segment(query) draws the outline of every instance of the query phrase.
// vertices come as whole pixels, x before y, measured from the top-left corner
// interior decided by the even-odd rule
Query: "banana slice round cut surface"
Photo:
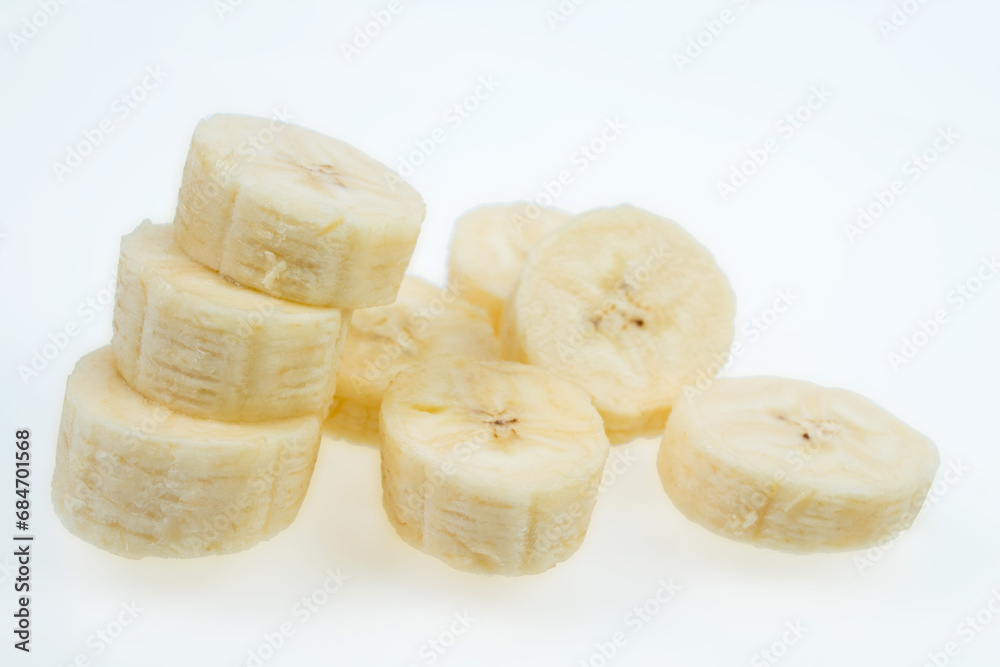
[[[312,305],[352,309],[392,303],[415,245],[426,207],[419,195],[394,172],[349,145],[313,131],[276,121],[221,113],[203,120],[195,131],[184,172],[175,221],[177,244],[191,257],[236,282],[280,298]]]
[[[240,287],[186,256],[174,242],[172,226],[145,223],[122,240],[115,310],[113,346],[118,368],[127,383],[139,393],[172,409],[202,418],[238,422],[257,422],[307,414],[324,414],[332,403],[340,354],[345,340],[351,312],[292,303]]]
[[[555,209],[542,208],[530,203],[485,205],[467,212],[455,221],[449,250],[448,269],[449,283],[454,284],[462,297],[488,311],[495,329],[499,330],[503,306],[514,287],[529,250],[542,236],[572,218],[569,213]]]
[[[602,420],[582,390],[538,368],[510,362],[461,359],[444,359],[415,364],[396,375],[384,396],[381,413],[383,503],[391,524],[406,542],[456,568],[474,572],[518,575],[542,572],[570,556],[580,546],[588,526],[609,447]]]
[[[675,408],[666,426],[658,458],[658,469],[665,490],[678,509],[690,519],[723,536],[779,550],[802,552],[865,548],[908,528],[922,505],[940,462],[937,449],[929,440],[869,400],[852,392],[779,377],[718,378],[709,389],[688,395]]]
[[[626,205],[587,212],[550,232],[530,251],[514,291],[504,311],[501,339],[503,357],[540,366],[585,389],[603,418],[612,443],[659,432],[684,386],[725,361],[734,337],[735,299],[728,281],[710,253],[677,224],[637,208]]]
[[[195,419],[151,403],[129,388],[116,372],[111,348],[105,347],[82,358],[68,379],[52,486],[52,498],[57,516],[70,532],[98,547],[125,557],[192,557],[241,551],[273,536],[293,522],[307,489],[317,456],[320,439],[320,422],[316,416],[246,425]]]
[[[379,441],[378,415],[384,392],[394,374],[416,362],[442,356],[460,356],[470,358],[495,359],[499,357],[498,343],[485,311],[459,298],[453,288],[441,288],[415,276],[406,275],[394,304],[354,312],[349,328],[337,379],[336,397],[324,430],[331,435],[374,445]]]

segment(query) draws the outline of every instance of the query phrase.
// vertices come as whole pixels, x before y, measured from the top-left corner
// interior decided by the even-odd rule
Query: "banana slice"
[[[172,225],[153,225],[146,222],[122,240],[114,323],[113,347],[119,371],[131,387],[145,396],[188,415],[225,421],[257,422],[307,414],[325,414],[333,400],[337,368],[351,312],[295,304],[237,286],[186,256],[174,243]]]
[[[703,372],[713,377],[730,349],[734,334],[735,299],[728,282],[709,252],[677,224],[631,206],[588,211],[544,236],[529,254],[509,303],[505,306],[500,345],[504,358],[539,365],[586,390],[604,419],[609,438],[615,443],[660,431],[683,387]]]
[[[489,313],[495,329],[499,330],[503,306],[514,287],[529,250],[542,236],[571,218],[570,214],[560,210],[543,208],[530,203],[486,205],[466,212],[454,224],[449,254],[448,269],[449,283],[456,285],[462,298],[483,308]]]
[[[347,144],[297,126],[239,115],[221,114],[204,119],[195,131],[185,168],[175,221],[177,243],[189,256],[238,283],[284,299],[307,304],[348,309],[372,307],[392,302],[411,256],[426,209],[419,195],[392,171]]]
[[[920,509],[939,465],[938,451],[930,441],[864,397],[844,390],[823,388],[806,382],[770,377],[720,378],[703,393],[686,396],[675,408],[667,423],[658,458],[658,469],[664,487],[677,508],[690,519],[723,536],[769,548],[798,552],[825,551],[868,547],[888,535],[907,529]]]
[[[464,301],[450,288],[443,289],[412,275],[406,275],[396,300],[392,305],[356,311],[352,317],[337,379],[336,397],[324,430],[328,435],[378,446],[379,439],[378,415],[383,395],[392,377],[401,370],[418,361],[446,355],[488,359],[499,358],[498,343],[484,311]]]
[[[111,348],[106,347],[84,356],[68,379],[51,493],[56,513],[68,531],[98,547],[125,557],[192,557],[241,551],[280,532],[294,520],[310,481],[320,442],[320,422],[313,416],[249,425],[241,425],[195,419],[149,403],[127,386],[115,370]]]
[[[458,569],[474,572],[516,575],[542,572],[573,554],[585,537],[609,447],[600,417],[582,390],[535,367],[508,362],[464,359],[441,359],[413,365],[396,375],[385,394],[381,410],[383,503],[392,526],[406,542]]]

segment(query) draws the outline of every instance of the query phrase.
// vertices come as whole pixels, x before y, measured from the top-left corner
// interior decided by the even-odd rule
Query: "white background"
[[[13,532],[13,431],[28,426],[34,437],[33,653],[14,652],[8,628],[14,603],[8,546],[0,547],[0,665],[15,665],[245,665],[266,634],[291,621],[295,632],[264,665],[427,665],[425,643],[446,633],[456,612],[477,619],[435,665],[602,665],[594,646],[622,630],[628,639],[609,665],[749,665],[796,620],[808,629],[779,665],[921,665],[952,640],[959,651],[948,664],[995,665],[1000,651],[1000,616],[970,636],[957,627],[1000,590],[1000,389],[1000,278],[989,281],[959,309],[955,293],[1000,246],[997,199],[1000,48],[996,2],[927,2],[887,37],[878,27],[893,14],[893,2],[585,2],[552,28],[546,16],[552,2],[403,2],[390,24],[348,63],[341,49],[384,3],[245,2],[220,16],[212,0],[70,2],[15,51],[8,36],[39,10],[37,2],[5,1],[1,14],[2,138],[0,245],[3,479],[0,483],[0,546]],[[654,472],[655,441],[636,442],[615,453],[636,459],[600,498],[586,542],[576,556],[543,575],[512,579],[464,575],[403,544],[391,529],[381,509],[376,450],[327,441],[298,522],[274,539],[243,554],[188,561],[128,561],[97,550],[63,531],[50,508],[48,489],[64,382],[77,357],[111,339],[110,293],[120,238],[145,218],[171,221],[189,137],[199,117],[221,110],[266,115],[285,108],[300,123],[348,141],[394,168],[440,125],[446,137],[409,177],[428,203],[428,214],[411,270],[442,281],[450,224],[461,211],[484,202],[535,198],[560,171],[571,170],[572,183],[554,202],[570,211],[627,201],[677,219],[712,250],[736,287],[743,353],[728,372],[783,374],[854,389],[878,401],[936,441],[944,464],[961,468],[906,534],[883,550],[802,557],[730,543],[685,520],[669,503]],[[897,178],[906,191],[852,244],[843,228]],[[910,361],[894,369],[887,356],[940,308],[949,319]],[[771,136],[777,151],[724,202],[717,184]],[[52,166],[107,117],[115,129],[61,181]],[[636,633],[625,615],[655,594],[661,577],[683,589]],[[293,607],[339,568],[350,580],[304,623]],[[812,86],[825,86],[833,95],[788,138],[776,124],[806,101]],[[930,147],[942,127],[960,137],[915,181],[906,173],[908,159]],[[733,20],[681,69],[674,58],[725,8]],[[79,329],[36,375],[23,381],[18,370],[71,323]],[[628,127],[583,171],[578,150],[598,135],[608,118]],[[444,119],[486,76],[499,84],[460,125]],[[96,636],[133,600],[143,611],[99,656]],[[166,75],[124,119],[119,101],[157,67]],[[795,296],[794,306],[775,320],[766,311],[783,288]]]

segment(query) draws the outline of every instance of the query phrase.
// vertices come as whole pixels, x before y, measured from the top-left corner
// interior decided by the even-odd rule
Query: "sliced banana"
[[[233,204],[238,187],[238,175],[244,163],[256,156],[261,147],[259,134],[264,133],[263,138],[273,141],[274,129],[286,127],[276,121],[272,124],[260,118],[230,114],[217,114],[204,119],[196,128],[184,166],[175,223],[178,241],[182,236],[187,253],[205,265],[213,265],[217,269],[232,217]]]
[[[239,425],[191,418],[150,403],[128,387],[115,370],[111,348],[106,346],[82,358],[68,380],[56,456],[52,498],[57,516],[70,532],[98,547],[125,557],[192,557],[241,551],[270,538],[293,521],[308,487],[320,443],[320,421],[314,416],[248,425]]]
[[[298,126],[238,115],[222,114],[205,119],[196,128],[184,172],[175,221],[177,243],[189,256],[238,283],[284,299],[312,305],[351,309],[391,304],[411,256],[426,209],[419,195],[392,171],[347,144]]]
[[[542,572],[575,553],[587,530],[609,446],[600,417],[582,390],[538,368],[509,362],[462,359],[441,359],[412,365],[394,377],[385,395],[381,410],[383,503],[390,521],[404,541],[458,569],[475,572],[514,575]]]
[[[448,267],[449,283],[456,285],[461,297],[487,310],[495,329],[499,330],[503,306],[512,291],[529,250],[542,236],[571,218],[570,214],[561,210],[538,207],[532,203],[486,205],[466,212],[454,224],[449,252]]]
[[[307,414],[325,414],[332,402],[340,353],[346,336],[351,311],[313,307],[284,301],[236,285],[186,256],[174,242],[172,225],[153,225],[146,222],[122,240],[114,321],[113,347],[119,371],[130,386],[146,397],[192,416],[225,421],[257,422]]]
[[[531,250],[504,313],[500,344],[504,358],[539,365],[586,390],[604,419],[609,437],[613,443],[660,431],[683,387],[703,372],[713,377],[728,354],[734,334],[735,299],[727,279],[709,252],[677,224],[637,208],[626,206],[588,211],[549,233]]]
[[[378,415],[384,392],[394,374],[416,362],[440,356],[462,356],[470,358],[495,359],[499,357],[498,343],[484,310],[460,299],[451,287],[443,289],[415,276],[406,275],[395,302],[390,305],[356,311],[352,317],[337,379],[336,399],[324,429],[331,436],[377,445],[379,441]]]
[[[864,548],[908,528],[922,505],[940,462],[933,443],[864,397],[844,390],[824,388],[802,381],[765,377],[719,378],[704,393],[692,392],[676,406],[666,426],[658,458],[658,469],[664,487],[677,508],[690,519],[723,536],[779,550],[803,552]]]

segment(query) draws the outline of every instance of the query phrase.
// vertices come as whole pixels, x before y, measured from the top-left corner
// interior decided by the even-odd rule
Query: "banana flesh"
[[[545,235],[530,251],[515,288],[503,312],[501,351],[503,358],[540,366],[585,389],[604,419],[609,438],[615,443],[660,432],[683,388],[703,373],[713,377],[729,352],[734,334],[735,298],[726,277],[709,252],[677,224],[637,208],[625,205],[586,212]]]
[[[774,549],[798,552],[827,551],[864,548],[908,528],[921,507],[940,462],[934,443],[867,399],[846,390],[825,388],[801,381],[768,377],[719,378],[703,393],[693,392],[678,404],[666,425],[657,464],[664,488],[678,509],[693,521],[725,537]]]
[[[69,532],[105,550],[131,559],[151,556],[185,558],[242,551],[280,532],[294,520],[310,481],[320,442],[320,420],[311,416],[247,425],[197,419],[157,406],[129,388],[116,372],[111,348],[104,347],[81,358],[68,380],[56,456],[52,498],[56,514]]]
[[[176,241],[185,254],[238,283],[283,299],[307,304],[351,310],[392,303],[414,248],[426,208],[420,196],[394,172],[349,145],[298,126],[239,115],[221,114],[204,119],[195,130],[183,177],[175,220]]]
[[[539,207],[530,203],[485,205],[467,212],[454,223],[448,259],[448,271],[449,283],[456,285],[460,296],[486,310],[495,329],[499,331],[503,306],[512,291],[530,248],[545,234],[569,220],[573,216],[561,210]]]
[[[378,415],[383,395],[392,377],[401,370],[419,361],[442,356],[460,356],[469,358],[494,359],[499,357],[498,343],[485,311],[459,298],[452,287],[441,288],[415,276],[406,275],[396,301],[391,305],[355,311],[350,324],[337,379],[336,399],[323,430],[331,436],[373,445],[379,442]]]
[[[172,225],[153,225],[146,222],[122,240],[114,318],[113,348],[119,372],[133,389],[150,399],[192,416],[232,422],[256,422],[326,412],[332,403],[340,354],[345,338],[351,311],[312,307],[280,300],[236,285],[184,255],[174,242]]]
[[[600,417],[581,390],[538,368],[510,362],[456,358],[435,360],[413,365],[396,375],[384,396],[381,413],[383,503],[391,524],[406,542],[456,568],[473,572],[513,575],[539,573],[568,558],[578,549],[586,533],[609,446]]]

